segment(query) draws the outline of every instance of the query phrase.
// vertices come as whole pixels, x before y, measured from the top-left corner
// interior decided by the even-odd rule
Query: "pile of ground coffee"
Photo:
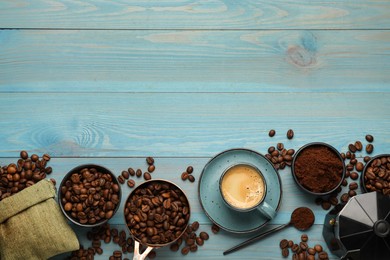
[[[294,173],[298,181],[302,186],[310,191],[317,193],[324,193],[333,190],[341,181],[343,170],[343,163],[339,156],[331,149],[323,145],[314,145],[305,148],[301,151],[295,161],[294,168]]]

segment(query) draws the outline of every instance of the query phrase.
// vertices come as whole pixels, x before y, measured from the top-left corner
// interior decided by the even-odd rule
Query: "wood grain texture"
[[[376,137],[375,153],[382,153],[389,150],[390,111],[388,102],[390,93],[383,93],[188,93],[4,93],[0,94],[0,115],[1,143],[0,157],[14,156],[16,152],[25,149],[40,153],[48,152],[54,156],[68,157],[79,156],[119,157],[139,156],[210,157],[226,149],[237,147],[251,148],[264,153],[269,146],[281,141],[291,148],[297,148],[309,142],[316,141],[328,142],[341,151],[346,151],[349,143],[363,139],[368,132]],[[290,128],[296,132],[293,140],[286,140],[286,131]],[[278,130],[275,138],[268,138],[268,131],[272,128]]]
[[[379,1],[359,0],[353,1],[307,0],[291,1],[281,0],[271,1],[245,0],[241,1],[227,0],[215,0],[151,1],[125,0],[112,2],[107,0],[97,1],[60,1],[56,0],[48,1],[41,0],[33,1],[20,0],[6,1],[2,0],[0,4],[0,27],[5,28],[46,28],[99,29],[243,29],[373,29],[389,29],[390,7],[390,2],[385,0]]]
[[[245,31],[110,31],[6,30],[0,32],[0,92],[318,92],[388,92],[390,88],[386,87],[390,81],[390,31]]]
[[[199,221],[201,225],[199,232],[204,230],[210,234],[210,240],[206,242],[204,247],[200,248],[198,252],[189,256],[197,259],[200,257],[208,259],[221,259],[223,251],[241,242],[257,233],[252,233],[243,235],[234,234],[223,231],[214,236],[210,229],[212,224],[203,211],[198,199],[198,182],[202,169],[210,158],[161,158],[155,157],[156,170],[152,174],[153,178],[163,178],[174,182],[182,188],[186,193],[189,199],[192,211],[191,216],[191,222],[195,221]],[[290,169],[287,168],[279,172],[282,180],[283,193],[281,205],[277,217],[259,232],[262,232],[278,225],[287,223],[290,219],[290,215],[293,210],[298,207],[305,206],[309,207],[315,212],[316,218],[315,225],[307,233],[310,238],[309,244],[313,246],[318,242],[327,248],[321,234],[324,220],[326,212],[314,203],[314,197],[308,196],[298,189],[293,180]],[[138,168],[146,171],[147,165],[143,157],[136,158],[52,158],[49,164],[53,169],[53,173],[48,177],[56,179],[58,188],[64,175],[74,167],[84,164],[93,163],[102,165],[108,168],[118,175],[129,167]],[[237,253],[229,255],[224,259],[242,259],[242,257],[253,259],[280,259],[281,255],[279,245],[279,241],[284,238],[291,239],[298,242],[302,233],[291,227],[277,233]],[[111,221],[110,219],[110,224],[127,231],[124,223],[123,208],[127,197],[132,190],[125,185],[122,185],[122,200],[120,208]],[[193,174],[196,178],[196,183],[184,182],[180,180],[181,173],[189,165],[193,166],[194,170]],[[182,256],[180,252],[173,253],[167,247],[158,251],[158,256],[164,259],[181,258]],[[72,225],[83,245],[88,247],[90,244],[86,238],[85,229],[80,228]],[[111,243],[107,245],[103,243],[104,256],[108,256],[113,250],[117,250],[118,246]],[[16,161],[16,158],[0,158],[0,165],[5,165]],[[138,185],[142,183],[144,179],[133,177]]]

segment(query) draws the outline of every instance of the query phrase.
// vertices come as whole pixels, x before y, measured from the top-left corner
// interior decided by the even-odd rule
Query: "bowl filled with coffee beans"
[[[190,218],[190,207],[188,199],[184,192],[175,184],[166,180],[159,179],[155,179],[144,182],[129,194],[125,204],[124,211],[125,222],[135,242],[134,253],[137,258],[133,259],[144,259],[152,249],[162,247],[175,242],[184,234],[188,225]],[[141,256],[139,253],[139,243],[147,247],[147,248]]]
[[[318,142],[313,142],[303,146],[298,150],[293,159],[292,166],[292,174],[295,181],[302,190],[310,194],[318,196],[328,196],[337,189],[341,185],[345,175],[345,166],[342,158],[339,152],[332,146],[326,143]]]
[[[121,199],[121,188],[114,174],[109,170],[103,166],[91,164],[77,166],[67,173],[61,183],[58,195],[60,207],[65,216],[76,225],[86,227],[92,227],[104,224],[114,216],[119,207]]]
[[[362,191],[365,193],[375,191],[381,192],[385,195],[390,195],[390,154],[381,154],[372,158],[367,163],[364,168],[360,179]]]

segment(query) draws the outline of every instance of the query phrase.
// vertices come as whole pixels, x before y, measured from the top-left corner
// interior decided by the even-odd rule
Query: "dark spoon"
[[[239,250],[253,243],[270,234],[283,229],[291,225],[292,225],[299,230],[304,231],[310,228],[314,223],[315,218],[314,214],[312,210],[306,207],[299,207],[294,210],[291,215],[290,222],[255,236],[245,241],[240,244],[229,249],[224,252],[223,251],[223,255],[226,255]],[[306,221],[301,221],[304,220]]]

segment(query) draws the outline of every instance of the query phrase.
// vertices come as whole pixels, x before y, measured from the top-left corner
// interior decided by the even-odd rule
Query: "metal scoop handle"
[[[136,240],[133,241],[135,242],[134,249],[134,253],[133,260],[144,260],[150,252],[151,251],[153,250],[153,247],[149,246],[148,245],[147,249],[141,254],[140,255],[139,248],[140,243]]]
[[[257,241],[270,234],[280,230],[291,225],[291,222],[288,223],[283,225],[282,225],[255,236],[245,241],[240,244],[229,249],[224,252],[223,251],[223,255],[226,255],[236,251],[249,245]]]

